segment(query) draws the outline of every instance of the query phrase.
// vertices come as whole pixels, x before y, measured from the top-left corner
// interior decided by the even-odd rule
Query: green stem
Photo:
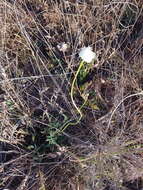
[[[78,108],[74,100],[73,94],[74,90],[74,86],[78,75],[84,63],[84,61],[81,61],[81,62],[77,71],[73,80],[71,88],[71,93],[70,94],[72,102],[74,106],[80,115],[81,117],[82,115],[81,110]]]
[[[66,128],[71,125],[77,125],[80,121],[83,115],[82,114],[81,110],[76,104],[74,100],[74,97],[73,96],[75,83],[77,79],[77,77],[81,69],[84,64],[84,61],[81,61],[81,62],[76,73],[72,82],[70,94],[71,99],[72,103],[79,114],[80,115],[79,119],[75,122],[70,122],[65,125],[63,125],[59,131],[54,133],[54,135],[65,131]]]

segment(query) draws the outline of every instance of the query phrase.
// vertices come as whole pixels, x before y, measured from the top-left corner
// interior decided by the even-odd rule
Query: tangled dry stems
[[[69,189],[131,189],[131,181],[142,181],[143,168],[142,151],[142,136],[143,132],[142,123],[143,119],[142,115],[142,75],[143,71],[142,66],[142,29],[141,25],[143,16],[141,2],[132,0],[130,1],[82,1],[76,2],[71,0],[67,1],[50,1],[34,0],[30,1],[26,0],[22,1],[7,0],[0,3],[1,20],[0,24],[1,30],[0,58],[1,56],[0,71],[0,116],[1,126],[0,143],[1,154],[0,158],[1,162],[0,172],[1,177],[0,184],[1,188],[18,189],[22,190]],[[69,127],[60,137],[52,138],[52,131],[63,125],[63,123],[78,119],[78,115],[71,102],[69,94],[73,78],[79,63],[78,53],[81,47],[88,45],[93,47],[97,57],[95,64],[89,70],[86,68],[82,71],[85,76],[84,80],[79,82],[74,95],[78,106],[82,105],[82,100],[79,93],[90,94],[88,103],[81,109],[84,116],[81,122],[76,126]],[[68,48],[64,53],[58,49],[60,43],[66,43]],[[140,183],[136,182],[136,186]]]

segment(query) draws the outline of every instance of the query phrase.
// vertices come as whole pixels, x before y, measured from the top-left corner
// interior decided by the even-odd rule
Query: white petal
[[[84,61],[88,63],[90,63],[94,58],[95,60],[96,54],[93,52],[91,47],[83,47],[79,53],[79,57]]]

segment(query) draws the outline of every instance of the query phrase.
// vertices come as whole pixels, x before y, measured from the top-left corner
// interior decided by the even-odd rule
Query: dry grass
[[[142,24],[143,18],[142,1],[132,0],[123,0],[119,1],[109,0],[69,1],[57,0],[0,0],[0,7],[0,96],[0,188],[12,190],[97,190],[141,190],[143,186],[143,90],[142,50],[143,32]],[[82,112],[83,116],[80,122],[75,125],[68,126],[63,132],[58,132],[66,123],[78,121],[79,116],[72,103],[70,95],[71,85],[80,61],[78,53],[83,46],[91,46],[98,57],[92,65],[85,65],[81,71],[74,90],[74,100]],[[84,101],[83,97],[88,95],[88,101],[83,105]],[[66,43],[66,49],[60,48]]]

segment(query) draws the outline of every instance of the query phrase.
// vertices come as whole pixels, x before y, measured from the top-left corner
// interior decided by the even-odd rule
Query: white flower
[[[57,46],[60,51],[65,52],[66,52],[69,46],[67,46],[69,45],[64,42],[57,45]]]
[[[93,49],[89,46],[87,47],[83,47],[79,53],[79,57],[84,61],[88,63],[89,63],[93,60],[95,59],[96,55],[92,50]]]

